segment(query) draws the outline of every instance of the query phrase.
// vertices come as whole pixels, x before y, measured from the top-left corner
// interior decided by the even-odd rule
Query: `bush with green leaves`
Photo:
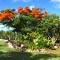
[[[38,32],[33,32],[29,33],[26,33],[28,34],[23,36],[25,41],[26,41],[26,43],[28,47],[29,48],[33,49],[40,48],[48,48],[52,46],[53,46],[53,44],[52,40],[47,39],[46,37]]]
[[[43,28],[41,28],[44,35],[51,39],[52,39],[56,42],[58,39],[60,35],[60,21],[59,16],[55,15],[51,15],[47,16],[42,22],[41,20],[41,27]],[[54,38],[56,39],[53,39]]]
[[[34,39],[34,44],[35,44],[37,48],[48,48],[52,46],[53,46],[53,44],[51,40],[49,40],[41,34],[40,33],[36,39]]]
[[[10,32],[2,32],[5,34],[1,34],[0,38],[1,37],[4,39],[10,40],[16,43],[17,46],[18,44],[18,46],[22,44],[20,43],[24,43],[27,47],[32,49],[41,48],[50,48],[48,47],[53,46],[53,44],[51,40],[49,40],[44,36],[38,32],[34,32],[28,33],[24,35],[23,33],[23,35],[18,33]]]

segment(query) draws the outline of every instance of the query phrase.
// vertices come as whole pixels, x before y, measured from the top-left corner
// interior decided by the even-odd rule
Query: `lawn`
[[[9,48],[6,43],[2,40],[1,42],[0,40],[0,60],[60,60],[60,49],[54,50],[49,50],[45,53],[42,53],[38,52],[40,53],[32,52],[19,52],[14,49]]]

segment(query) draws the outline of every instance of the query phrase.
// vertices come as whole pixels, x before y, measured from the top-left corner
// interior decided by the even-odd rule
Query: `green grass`
[[[1,40],[0,41],[0,51],[7,52],[14,51],[14,49],[8,47],[7,43],[5,43],[3,39]]]
[[[57,56],[53,54],[52,55],[50,54],[39,54],[41,53],[38,54],[34,53],[22,52],[8,52],[10,53],[6,52],[7,53],[0,52],[0,60],[60,60],[60,56]]]
[[[2,40],[1,42],[0,40],[0,60],[60,60],[60,49],[54,50],[49,50],[45,53],[42,53],[38,52],[40,53],[32,52],[18,52],[14,49],[8,48],[7,44]]]

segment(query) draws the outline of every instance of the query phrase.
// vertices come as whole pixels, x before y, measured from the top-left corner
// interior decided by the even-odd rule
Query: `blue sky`
[[[26,7],[26,6],[29,6],[31,9],[32,7],[39,7],[40,8],[41,7],[41,8],[46,8],[46,9],[49,13],[55,13],[57,14],[60,15],[60,0],[0,0],[0,10],[7,9],[7,8],[14,8],[14,9],[17,9],[18,8],[18,6],[21,6],[21,7]],[[5,28],[2,28],[2,26],[0,25],[0,30]],[[6,28],[5,29],[6,29]]]
[[[33,7],[37,7],[46,8],[47,9],[49,13],[53,13],[60,14],[60,0],[0,0],[0,10],[2,10],[8,8],[13,8],[17,9],[19,5],[20,6],[25,7],[26,6]]]

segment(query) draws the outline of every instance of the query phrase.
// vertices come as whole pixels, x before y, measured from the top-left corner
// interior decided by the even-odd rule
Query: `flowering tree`
[[[14,10],[8,9],[4,10],[1,12],[0,13],[0,22],[1,22],[6,25],[11,27],[15,28],[15,31],[20,31],[25,29],[22,28],[25,28],[26,30],[26,28],[30,30],[32,29],[33,29],[34,31],[34,27],[36,29],[37,24],[36,26],[37,23],[35,22],[38,22],[41,20],[46,16],[48,16],[48,12],[44,11],[46,12],[42,12],[41,9],[37,8],[32,8],[32,10],[28,7],[23,8],[19,6],[18,9],[18,11],[16,11],[13,9]],[[38,20],[39,20],[39,21],[38,21]],[[30,28],[31,28],[31,29],[30,29]]]
[[[11,27],[15,28],[14,29],[13,31],[18,33],[22,33],[20,34],[23,35],[23,37],[22,36],[21,41],[22,39],[25,40],[29,40],[33,42],[32,45],[34,43],[33,40],[36,39],[38,40],[38,44],[40,47],[40,42],[43,44],[41,45],[45,44],[43,45],[47,44],[47,42],[50,42],[48,40],[54,37],[55,39],[55,36],[57,40],[58,39],[60,35],[60,29],[59,31],[60,27],[60,20],[58,16],[54,15],[49,15],[48,12],[44,11],[46,12],[43,12],[44,9],[34,8],[32,8],[32,10],[28,7],[23,8],[19,6],[17,11],[16,12],[13,8],[13,10],[9,9],[4,10],[0,12],[0,22],[5,25]],[[16,39],[20,41],[20,36],[19,34],[19,37]],[[46,41],[48,41],[43,43],[43,40],[44,42],[46,38]],[[41,34],[42,36],[40,36]],[[22,38],[24,37],[24,39]],[[38,36],[39,34],[39,37]],[[41,40],[40,38],[41,37]],[[40,40],[42,41],[39,41]]]

